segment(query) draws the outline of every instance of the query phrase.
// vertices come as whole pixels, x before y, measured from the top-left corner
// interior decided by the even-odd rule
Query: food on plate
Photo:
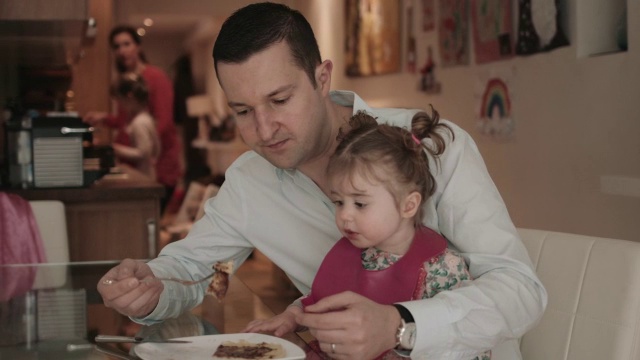
[[[240,340],[238,341],[224,341],[218,347],[213,355],[214,358],[229,359],[277,359],[285,357],[286,353],[281,344],[263,342],[255,343],[244,340]]]
[[[207,289],[206,294],[213,296],[221,302],[224,298],[228,289],[229,283],[229,277],[233,270],[233,261],[230,261],[224,262],[218,262],[214,264],[213,268],[215,272],[209,285]]]

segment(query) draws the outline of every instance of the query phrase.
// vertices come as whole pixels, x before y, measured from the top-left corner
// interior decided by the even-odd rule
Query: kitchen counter
[[[165,190],[161,184],[151,181],[143,175],[130,167],[120,167],[119,172],[106,175],[89,187],[83,188],[31,188],[27,189],[11,188],[0,188],[0,190],[16,194],[28,200],[59,200],[65,203],[70,203],[94,201],[112,201],[132,199],[145,199],[151,197],[161,198],[164,194]]]
[[[16,194],[28,200],[58,200],[64,202],[69,242],[70,261],[120,260],[124,258],[152,258],[157,255],[158,241],[158,228],[160,216],[160,200],[165,191],[163,186],[146,178],[134,169],[127,167],[121,167],[118,173],[107,175],[87,188],[73,188],[19,189],[9,188],[0,190]]]

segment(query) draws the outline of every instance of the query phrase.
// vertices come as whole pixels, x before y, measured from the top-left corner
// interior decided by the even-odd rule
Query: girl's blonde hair
[[[342,128],[338,134],[339,145],[330,159],[327,171],[328,178],[342,177],[352,180],[354,175],[358,174],[370,180],[384,184],[394,197],[398,206],[401,198],[416,190],[422,197],[422,201],[426,201],[435,191],[436,185],[429,163],[429,155],[436,160],[444,152],[446,145],[444,134],[448,132],[454,141],[453,130],[446,124],[439,123],[439,113],[431,107],[431,116],[425,112],[416,113],[412,119],[411,130],[386,124],[378,124],[376,118],[360,110],[350,118],[347,129]],[[421,205],[414,218],[416,227],[422,224],[423,209]],[[432,139],[428,146],[421,142],[426,138]]]

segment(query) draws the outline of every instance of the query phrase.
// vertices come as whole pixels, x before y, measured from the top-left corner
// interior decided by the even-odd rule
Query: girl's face
[[[136,101],[130,97],[124,96],[117,96],[116,100],[117,100],[119,106],[123,109],[126,114],[131,115],[136,113],[136,110],[138,106]]]
[[[380,250],[400,255],[404,254],[408,250],[415,232],[413,218],[420,203],[420,195],[416,192],[405,195],[398,203],[390,191],[381,183],[357,174],[351,176],[347,175],[330,178],[331,191],[330,196],[336,207],[335,217],[337,226],[343,235],[349,239],[354,246],[361,248],[375,247]]]
[[[135,71],[136,68],[140,60],[140,47],[134,40],[129,33],[123,32],[114,36],[113,41],[111,45],[116,61],[124,67],[128,71]]]

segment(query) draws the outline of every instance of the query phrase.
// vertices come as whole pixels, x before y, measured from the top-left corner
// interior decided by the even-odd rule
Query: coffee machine
[[[35,188],[83,187],[108,171],[109,165],[102,166],[102,159],[85,158],[85,154],[93,154],[97,153],[92,148],[92,134],[93,128],[83,122],[81,118],[73,115],[49,115],[32,117],[26,116],[8,123],[6,128],[9,184],[14,187]]]

